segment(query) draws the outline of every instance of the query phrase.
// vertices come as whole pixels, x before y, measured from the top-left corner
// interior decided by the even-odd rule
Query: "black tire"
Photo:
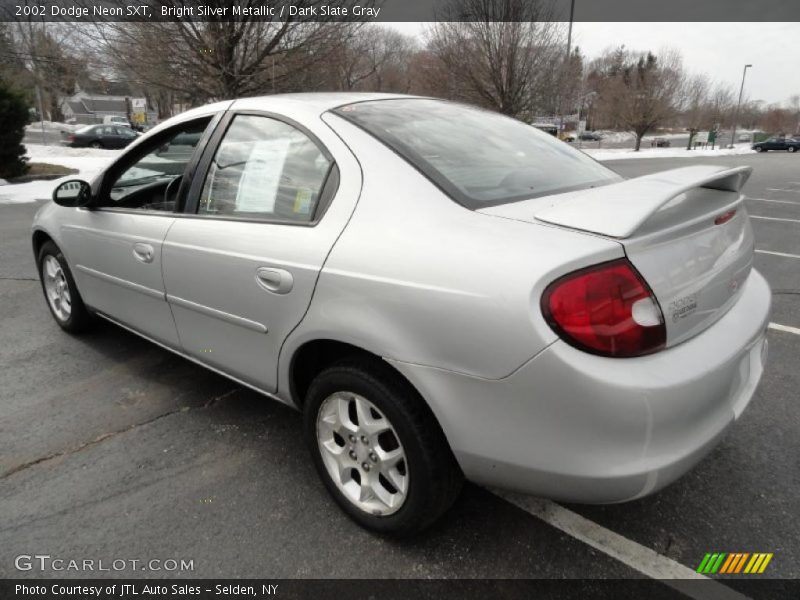
[[[103,147],[103,145],[101,142],[97,141],[94,141],[89,144],[91,148],[100,149],[104,148]]]
[[[63,254],[53,241],[46,241],[39,250],[37,262],[40,280],[46,303],[54,319],[61,328],[70,333],[80,333],[90,328],[93,323],[93,317],[84,304],[80,295],[69,267]],[[48,299],[45,285],[44,262],[47,256],[53,256],[61,266],[68,287],[71,300],[71,309],[68,318],[62,319],[57,315]]]
[[[304,435],[318,473],[329,492],[344,511],[361,526],[376,532],[400,537],[415,534],[430,526],[451,506],[461,490],[463,476],[440,427],[426,403],[409,383],[383,361],[373,357],[356,357],[338,362],[319,373],[309,386],[304,405]],[[317,416],[324,400],[334,393],[343,391],[358,394],[369,400],[391,423],[405,452],[409,477],[407,494],[401,507],[394,513],[384,516],[369,514],[351,502],[339,489],[325,467],[317,440]]]
[[[789,146],[788,148],[788,152],[793,153],[798,149],[794,146]]]
[[[756,152],[762,152],[765,150],[760,146],[756,146],[755,148]]]

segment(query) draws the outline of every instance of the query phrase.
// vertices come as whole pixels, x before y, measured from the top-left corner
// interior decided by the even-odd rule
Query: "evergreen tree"
[[[29,121],[29,115],[26,103],[22,96],[11,88],[7,82],[0,78],[0,178],[10,178],[22,175],[27,171],[26,159],[25,154],[26,150],[22,143],[25,131],[25,126]]]

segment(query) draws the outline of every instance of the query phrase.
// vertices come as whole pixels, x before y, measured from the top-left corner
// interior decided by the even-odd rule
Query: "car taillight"
[[[568,343],[580,349],[596,354],[614,357],[633,357],[651,353],[663,348],[666,342],[666,331],[662,311],[649,287],[627,259],[620,259],[579,270],[561,277],[549,285],[542,296],[541,307],[545,318],[557,334]]]
[[[70,142],[74,142],[75,140],[75,136],[71,134],[67,136],[67,140]]]

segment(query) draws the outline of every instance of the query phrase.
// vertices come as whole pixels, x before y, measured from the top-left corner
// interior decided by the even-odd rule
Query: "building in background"
[[[149,107],[145,98],[132,95],[116,95],[97,93],[92,93],[79,89],[73,95],[62,97],[61,108],[66,123],[89,124],[103,123],[106,117],[122,117],[139,129],[155,123],[157,116],[154,110]]]

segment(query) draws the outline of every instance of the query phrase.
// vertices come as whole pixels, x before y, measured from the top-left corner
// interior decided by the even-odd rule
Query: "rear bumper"
[[[653,355],[631,359],[615,359],[589,355],[558,340],[510,376],[500,380],[487,380],[431,368],[393,362],[429,401],[467,478],[478,483],[570,501],[593,503],[609,503],[630,500],[652,493],[678,478],[704,457],[750,402],[762,374],[767,351],[766,333],[772,293],[763,277],[753,269],[735,306],[709,329],[679,345]]]

